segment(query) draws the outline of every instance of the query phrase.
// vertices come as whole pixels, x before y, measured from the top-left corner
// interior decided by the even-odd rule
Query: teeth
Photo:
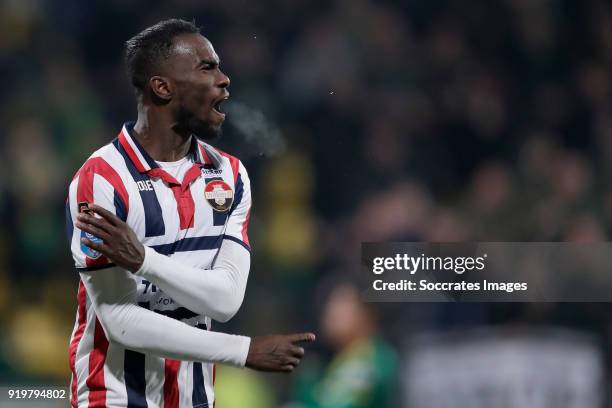
[[[219,111],[220,112],[221,101],[217,102],[214,106],[215,110]]]

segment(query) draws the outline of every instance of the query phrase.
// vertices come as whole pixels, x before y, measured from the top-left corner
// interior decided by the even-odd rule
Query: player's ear
[[[169,101],[171,98],[173,93],[173,89],[172,85],[168,79],[168,78],[161,76],[154,76],[150,78],[149,83],[152,93],[157,97],[165,101]]]

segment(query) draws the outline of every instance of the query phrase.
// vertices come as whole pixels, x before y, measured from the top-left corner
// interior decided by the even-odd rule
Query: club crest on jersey
[[[81,242],[80,246],[83,253],[88,257],[92,259],[97,259],[102,255],[100,252],[90,248]],[[90,233],[81,230],[81,238],[86,238],[93,242],[97,244],[102,244],[103,242],[102,238],[97,237]]]
[[[207,201],[215,211],[222,212],[227,212],[230,208],[233,202],[234,197],[234,193],[230,186],[224,180],[214,180],[206,183],[204,194]]]

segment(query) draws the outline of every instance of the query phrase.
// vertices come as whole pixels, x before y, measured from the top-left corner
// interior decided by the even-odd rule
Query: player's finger
[[[111,225],[115,226],[122,222],[117,216],[104,208],[96,204],[90,204],[90,209],[101,216],[108,221]]]
[[[97,227],[95,225],[83,223],[79,221],[78,220],[75,226],[81,230],[91,234],[100,239],[108,241],[111,237],[109,233],[104,230]]]
[[[289,350],[292,355],[297,357],[301,358],[303,357],[305,352],[304,348],[298,346],[292,345]]]
[[[293,357],[288,357],[286,361],[287,364],[290,364],[294,366],[294,367],[300,364],[300,359]]]
[[[303,342],[313,342],[316,338],[315,334],[311,333],[301,333],[299,334],[288,335],[290,343]]]
[[[79,221],[82,223],[94,225],[96,227],[110,234],[112,233],[113,226],[106,220],[102,218],[95,217],[91,215],[85,213],[81,213],[77,215],[78,222]]]
[[[291,372],[293,371],[295,367],[292,365],[289,364],[281,366],[281,371],[284,372]]]
[[[88,247],[103,254],[103,255],[108,256],[110,252],[109,249],[110,249],[107,245],[99,243],[94,242],[86,238],[81,238],[81,242]]]

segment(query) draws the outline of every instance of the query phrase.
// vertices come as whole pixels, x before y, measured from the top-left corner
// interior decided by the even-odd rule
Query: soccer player
[[[137,122],[125,124],[117,138],[91,155],[77,173],[70,186],[67,204],[67,231],[73,257],[80,275],[76,320],[70,344],[70,365],[72,370],[71,401],[73,407],[213,407],[214,362],[246,367],[258,370],[290,372],[299,364],[305,350],[295,343],[315,340],[312,333],[264,336],[252,338],[210,331],[212,320],[226,322],[237,312],[243,300],[250,264],[250,248],[247,233],[251,204],[250,181],[241,161],[203,142],[218,134],[225,117],[219,105],[228,98],[229,79],[219,68],[220,61],[211,44],[192,23],[174,19],[161,22],[142,31],[126,43],[126,65],[137,95],[138,107]]]

